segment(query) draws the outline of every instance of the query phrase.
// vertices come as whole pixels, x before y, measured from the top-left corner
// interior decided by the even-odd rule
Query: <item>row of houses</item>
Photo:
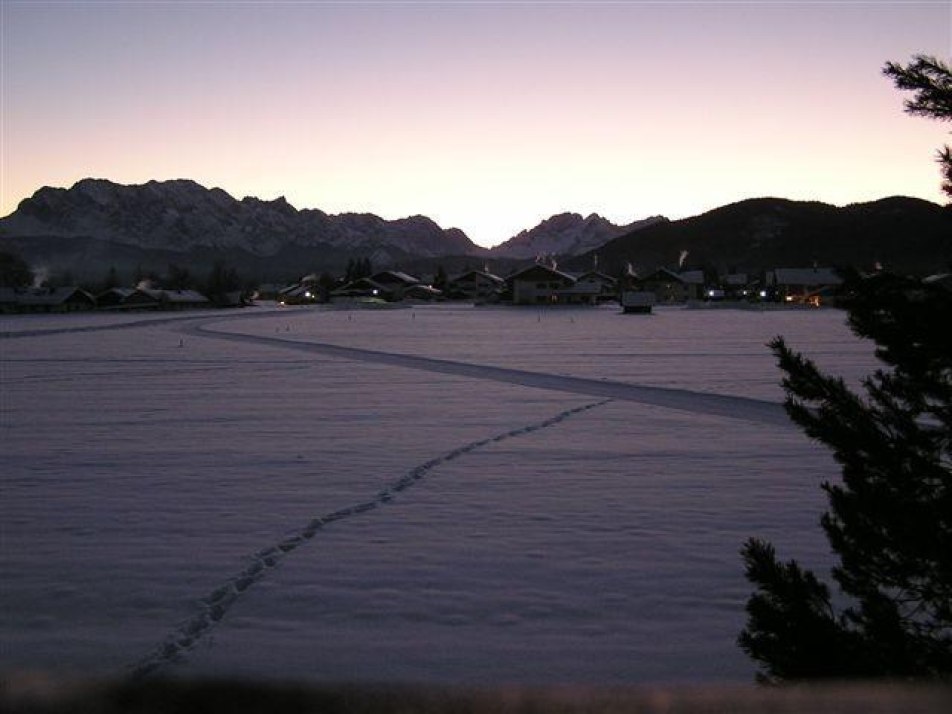
[[[95,295],[78,287],[0,288],[0,312],[8,313],[39,312],[68,312],[97,310],[180,310],[237,305],[242,303],[241,293],[234,293],[219,297],[213,301],[195,290],[172,290],[143,287],[131,288],[114,287]]]
[[[829,302],[841,280],[833,269],[820,267],[770,270],[755,276],[742,273],[712,276],[698,270],[676,272],[663,267],[641,277],[631,272],[617,278],[595,270],[579,273],[570,273],[542,263],[533,263],[504,278],[485,270],[471,270],[451,278],[440,290],[405,272],[387,270],[337,286],[324,286],[316,275],[309,275],[293,285],[258,292],[260,298],[273,298],[284,304],[359,301],[413,301],[464,300],[476,303],[494,303],[524,305],[585,305],[619,301],[622,292],[637,291],[652,294],[657,304],[703,301],[763,301],[818,305]],[[170,290],[145,287],[129,288],[112,288],[96,295],[76,287],[54,288],[0,288],[0,312],[67,312],[79,310],[178,310],[243,305],[242,293],[235,292],[212,300],[195,290]]]
[[[593,269],[582,273],[563,272],[550,265],[535,262],[504,278],[483,270],[471,270],[449,279],[441,291],[415,277],[399,271],[383,271],[332,289],[320,286],[317,276],[307,276],[298,283],[276,291],[273,297],[285,304],[354,300],[403,301],[467,300],[477,303],[499,303],[521,305],[581,305],[618,301],[622,291],[633,290],[654,293],[656,303],[679,303],[691,301],[755,300],[820,304],[829,297],[841,281],[831,268],[775,269],[755,277],[740,273],[712,277],[699,270],[678,272],[662,268],[641,277],[630,272],[619,279]]]
[[[631,280],[631,287],[653,293],[658,303],[670,303],[694,301],[727,301],[772,302],[818,305],[833,302],[837,288],[843,281],[833,268],[822,267],[806,268],[780,268],[766,271],[755,276],[744,273],[734,273],[718,276],[710,276],[699,270],[676,272],[663,268],[643,277],[636,277]]]

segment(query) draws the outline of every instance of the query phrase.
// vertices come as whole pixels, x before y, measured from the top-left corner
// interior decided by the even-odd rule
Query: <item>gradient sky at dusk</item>
[[[948,140],[948,125],[903,114],[902,96],[880,72],[886,60],[906,62],[916,53],[952,56],[952,0],[919,2],[86,2],[2,1],[2,96],[0,216],[43,185],[67,187],[87,175],[125,183],[186,177],[236,196],[285,197],[297,208],[376,213],[386,218],[425,214],[445,227],[461,227],[477,244],[493,245],[557,212],[597,213],[623,223],[657,213],[680,219],[739,199],[769,195],[842,204],[900,194],[941,201],[935,151]]]

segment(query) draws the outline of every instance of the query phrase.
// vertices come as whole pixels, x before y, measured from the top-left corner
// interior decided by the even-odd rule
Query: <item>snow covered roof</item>
[[[595,270],[590,270],[579,275],[577,279],[583,281],[600,281],[606,283],[613,284],[617,282],[615,278],[599,271]]]
[[[123,298],[127,297],[135,292],[135,288],[112,287],[99,294],[99,297],[110,295],[114,295]]]
[[[77,287],[59,287],[57,288],[0,288],[0,303],[30,306],[51,306],[60,305],[72,299],[77,298],[85,302],[94,303],[95,299],[92,295]]]
[[[682,276],[670,270],[662,267],[657,269],[643,277],[639,277],[638,280],[643,283],[661,280],[676,282],[683,282]]]
[[[576,280],[573,276],[569,274],[539,263],[536,263],[519,270],[509,276],[506,281],[525,280],[530,280],[554,278],[560,279],[568,282],[574,284]]]
[[[678,274],[678,278],[685,284],[699,285],[703,285],[705,281],[703,270],[692,270],[690,271],[685,271]]]
[[[941,287],[948,289],[952,289],[952,273],[944,273],[940,274],[931,275],[923,279],[922,282],[926,284]]]
[[[420,283],[419,279],[400,271],[392,271],[388,270],[376,273],[370,278],[377,283],[383,285],[398,283],[404,285],[414,285]]]
[[[443,295],[442,291],[431,286],[420,284],[408,286],[405,292],[405,296],[410,297],[418,297],[435,298]]]
[[[205,303],[209,302],[208,298],[196,291],[192,290],[187,290],[141,289],[140,287],[139,291],[158,301],[162,301],[174,303]]]
[[[456,283],[481,278],[485,279],[498,284],[505,282],[504,279],[496,275],[485,271],[475,270],[470,270],[448,280],[449,283]]]
[[[382,284],[371,278],[360,278],[332,291],[331,295],[336,296],[345,296],[362,293],[371,292],[383,294],[391,294],[393,289],[389,286]]]

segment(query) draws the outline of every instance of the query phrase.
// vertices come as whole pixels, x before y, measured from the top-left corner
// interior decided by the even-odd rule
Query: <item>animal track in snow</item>
[[[253,554],[247,567],[214,589],[198,602],[199,612],[181,624],[159,645],[150,653],[130,668],[130,675],[135,678],[145,677],[171,664],[181,661],[210,630],[223,619],[226,613],[249,588],[262,579],[287,556],[313,538],[324,528],[335,522],[359,516],[391,502],[396,494],[404,491],[423,478],[432,469],[486,446],[554,426],[573,416],[606,404],[613,400],[607,399],[566,410],[548,419],[463,445],[414,467],[400,478],[384,487],[373,498],[313,519],[299,531]]]

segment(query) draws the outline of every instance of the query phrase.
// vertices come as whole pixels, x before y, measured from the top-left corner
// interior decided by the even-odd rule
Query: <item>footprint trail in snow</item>
[[[563,411],[549,419],[466,444],[416,466],[398,479],[390,483],[368,500],[315,518],[298,531],[252,555],[250,564],[240,572],[222,583],[199,602],[199,612],[176,628],[158,647],[130,668],[131,677],[138,678],[147,676],[183,659],[188,652],[221,621],[227,612],[250,587],[262,579],[287,556],[313,538],[324,528],[335,522],[364,514],[390,502],[400,493],[411,487],[433,469],[483,447],[553,426],[568,418],[606,404],[613,400],[607,399]]]

